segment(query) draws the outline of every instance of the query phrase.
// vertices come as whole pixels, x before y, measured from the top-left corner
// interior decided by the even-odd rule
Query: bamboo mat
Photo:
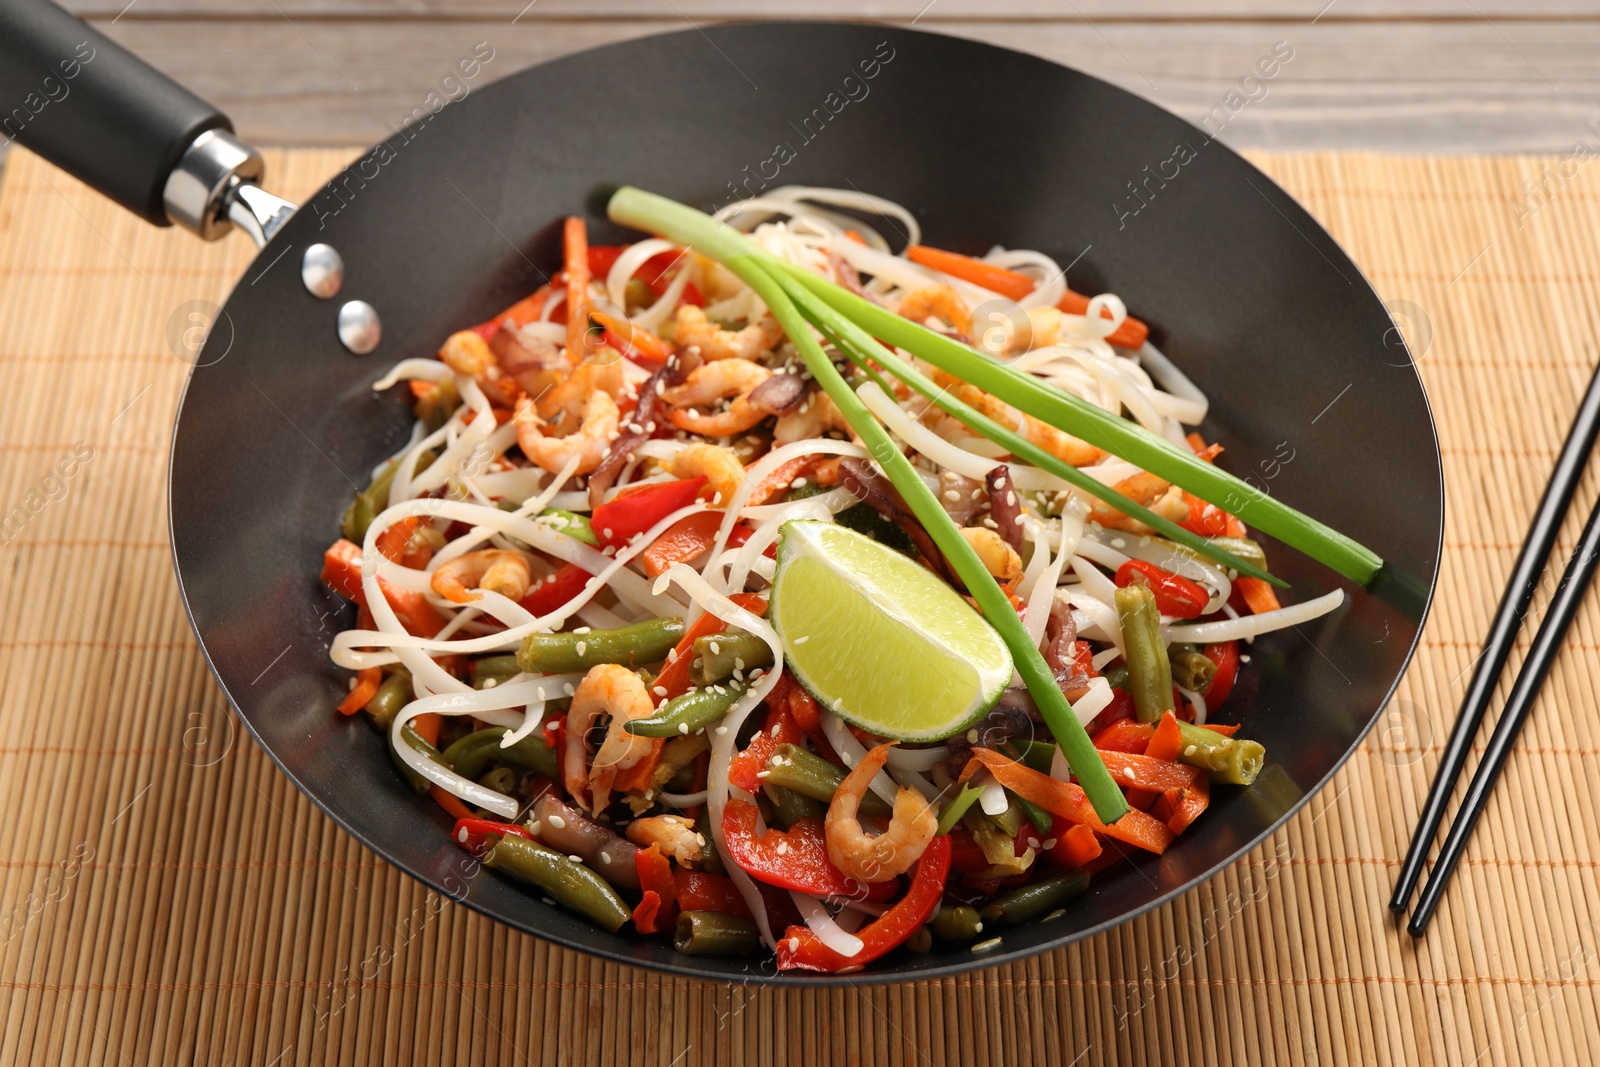
[[[168,437],[185,368],[162,338],[181,335],[187,301],[220,301],[252,257],[242,238],[211,246],[145,226],[13,147],[0,201],[0,509],[26,518],[0,538],[0,921],[0,1063],[337,1063],[939,1064],[1249,1062],[1588,1063],[1600,1055],[1600,936],[1595,913],[1600,791],[1589,765],[1600,752],[1600,597],[1590,597],[1428,938],[1415,946],[1391,924],[1384,902],[1478,642],[1594,359],[1600,332],[1600,168],[1581,169],[1519,228],[1521,184],[1556,159],[1411,159],[1349,154],[1257,157],[1346,246],[1407,325],[1440,427],[1450,502],[1441,587],[1421,648],[1387,720],[1322,795],[1270,841],[1205,887],[1108,934],[1027,962],[925,984],[805,992],[682,981],[587,958],[504,928],[438,898],[374,858],[303,799],[233,722],[190,635],[169,565],[163,491]],[[348,155],[322,150],[271,153],[275,190],[303,198]],[[1579,516],[1595,495],[1592,476],[1579,493]],[[1558,554],[1572,550],[1577,522],[1568,523]]]

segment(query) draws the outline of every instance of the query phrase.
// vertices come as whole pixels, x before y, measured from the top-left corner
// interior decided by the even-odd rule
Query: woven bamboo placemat
[[[1172,905],[1067,950],[949,980],[899,986],[800,992],[677,980],[587,958],[511,931],[440,899],[371,856],[300,795],[236,726],[206,670],[178,601],[164,530],[167,441],[185,368],[163,340],[190,301],[220,301],[252,259],[244,239],[211,245],[145,226],[14,147],[0,197],[0,505],[14,521],[0,538],[0,1063],[764,1063],[1589,1062],[1600,1049],[1595,902],[1600,789],[1584,762],[1600,754],[1596,598],[1583,611],[1427,940],[1414,945],[1394,928],[1384,901],[1479,640],[1594,358],[1600,330],[1600,168],[1557,178],[1522,208],[1523,184],[1558,159],[1412,159],[1350,154],[1257,157],[1346,246],[1407,325],[1438,421],[1451,500],[1440,591],[1418,655],[1385,722],[1324,793],[1248,859]],[[268,154],[275,189],[303,198],[348,155],[309,149]],[[1592,476],[1579,492],[1580,516],[1596,493]]]

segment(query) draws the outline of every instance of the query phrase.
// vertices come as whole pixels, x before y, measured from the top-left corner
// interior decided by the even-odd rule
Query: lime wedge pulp
[[[917,742],[943,739],[969,728],[993,705],[1013,676],[1012,657],[997,632],[951,587],[907,556],[852,530],[824,521],[792,520],[781,527],[768,615],[783,642],[786,662],[799,681],[824,705],[842,718],[876,735]]]

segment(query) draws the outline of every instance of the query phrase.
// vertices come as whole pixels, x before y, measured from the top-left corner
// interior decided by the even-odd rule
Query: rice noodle
[[[790,895],[806,925],[826,947],[848,959],[861,953],[865,946],[861,940],[838,925],[834,918],[817,898],[806,893],[791,890]]]
[[[1343,603],[1345,595],[1342,590],[1336,589],[1324,595],[1305,602],[1284,607],[1268,612],[1206,623],[1170,626],[1165,628],[1165,635],[1169,641],[1205,644],[1251,637],[1304,623],[1334,611]]]
[[[990,470],[999,465],[997,460],[977,456],[959,449],[916,421],[873,382],[867,382],[857,390],[857,394],[868,408],[897,436],[916,451],[941,467],[981,482]],[[1018,489],[1056,492],[1072,488],[1069,483],[1040,469],[1018,464],[1010,464],[1012,482]]]
[[[932,747],[911,749],[898,746],[890,748],[887,758],[889,767],[923,773],[929,772],[949,757],[951,750],[948,745],[937,745]]]
[[[821,726],[829,743],[844,762],[847,769],[853,769],[867,755],[867,750],[850,732],[844,722],[830,710],[823,708],[821,716]],[[872,779],[868,786],[881,798],[892,805],[897,794],[896,784],[881,770]]]

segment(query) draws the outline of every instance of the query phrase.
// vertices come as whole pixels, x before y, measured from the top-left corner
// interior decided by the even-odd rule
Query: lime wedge
[[[917,742],[943,739],[966,729],[986,714],[1013,676],[1013,660],[999,635],[959,594],[912,559],[861,534],[828,522],[793,520],[781,527],[768,615],[783,642],[787,664],[799,681],[823,704],[845,720],[877,735]]]

